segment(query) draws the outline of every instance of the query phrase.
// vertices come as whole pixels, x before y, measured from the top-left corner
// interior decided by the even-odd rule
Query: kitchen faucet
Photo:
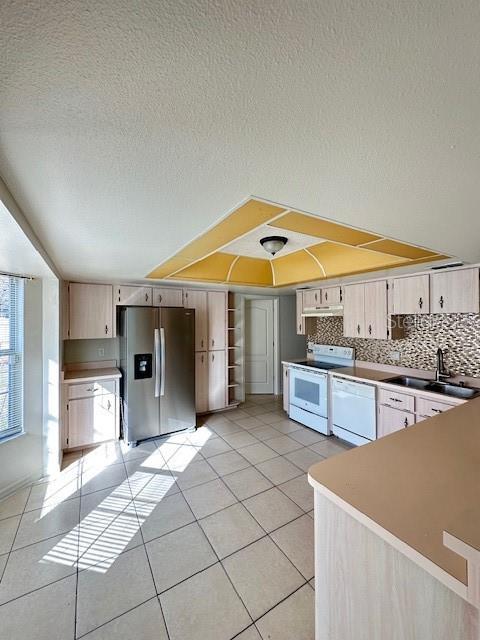
[[[444,353],[441,348],[438,347],[436,357],[437,365],[435,375],[436,382],[440,382],[444,379],[450,377],[450,372],[445,368],[444,359]]]

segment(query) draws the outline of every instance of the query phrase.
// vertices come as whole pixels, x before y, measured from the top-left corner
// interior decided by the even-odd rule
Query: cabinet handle
[[[372,333],[372,327],[370,323],[369,326],[368,332],[369,330],[369,335],[373,334]]]
[[[409,426],[408,419],[409,418],[405,418],[404,422],[404,426],[407,427]]]
[[[317,293],[315,293],[315,301],[319,300],[318,299],[317,297]]]
[[[343,300],[343,292],[341,288],[340,289],[340,302],[344,301]]]
[[[402,402],[401,400],[393,397],[390,397],[389,399],[394,402]]]
[[[431,408],[432,411],[436,413],[442,413],[442,410],[435,408]]]
[[[440,308],[444,309],[443,308],[444,306],[444,300],[443,296],[440,296],[439,302]]]
[[[98,392],[98,388],[95,388],[95,387],[96,386],[90,387],[86,389],[86,390],[90,392],[94,392],[94,394],[97,390]]]
[[[106,323],[105,328],[105,334],[108,334],[108,326]]]
[[[212,339],[212,347],[214,347],[214,343],[215,345],[214,339]]]
[[[299,331],[301,331],[302,327],[300,323],[299,326]]]
[[[159,294],[159,303],[163,302],[162,301],[162,296],[163,295]]]
[[[419,299],[418,305],[419,303],[419,308],[422,309],[423,305],[423,299],[421,296]]]
[[[215,356],[216,355],[212,354],[212,363],[214,360]]]
[[[111,407],[111,403],[109,399],[107,402],[107,410],[110,410]]]
[[[360,334],[360,326],[358,323],[357,328],[357,333]]]
[[[327,302],[328,298],[328,292],[325,292],[325,299]]]
[[[145,295],[145,301],[148,302],[148,299],[149,297],[147,292]]]
[[[202,353],[201,359],[201,363],[205,362],[204,361],[204,357]]]

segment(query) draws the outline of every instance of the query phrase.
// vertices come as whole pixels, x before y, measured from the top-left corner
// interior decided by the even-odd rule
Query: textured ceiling
[[[480,4],[472,1],[430,0],[411,2],[359,0],[217,2],[186,0],[128,2],[4,0],[0,5],[0,173],[53,260],[67,277],[139,279],[251,194],[338,221],[469,260],[480,260],[480,154],[480,82]]]

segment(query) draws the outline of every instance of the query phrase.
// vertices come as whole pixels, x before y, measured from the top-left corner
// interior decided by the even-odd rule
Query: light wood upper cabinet
[[[478,313],[480,309],[479,306],[479,268],[454,270],[434,273],[430,275],[431,295],[431,313]]]
[[[429,278],[428,273],[424,275],[412,276],[401,278],[393,279],[393,290],[392,295],[393,303],[393,307],[392,311],[394,315],[428,314],[430,311]]]
[[[364,284],[365,308],[365,324],[364,322],[365,337],[377,339],[388,339],[387,298],[387,283],[384,279],[380,281],[371,282]]]
[[[303,296],[304,290],[296,290],[296,333],[299,335],[305,335],[305,319],[302,315],[304,306],[303,300]]]
[[[208,291],[207,296],[208,318],[208,350],[222,350],[226,348],[227,313],[227,293],[223,291]]]
[[[69,283],[69,327],[68,338],[73,339],[106,338],[113,338],[113,289],[112,285]]]
[[[164,307],[183,307],[183,289],[165,288],[153,287],[152,291],[153,295],[153,306]]]
[[[343,296],[344,314],[343,318],[344,328],[344,337],[366,337],[365,332],[365,301],[364,284],[352,284],[344,286],[343,291]]]
[[[340,286],[331,286],[333,287],[322,288],[322,306],[339,305],[342,301],[342,294]]]
[[[415,423],[415,418],[414,414],[382,405],[379,405],[377,429],[377,439],[395,432],[407,427]]]
[[[208,333],[207,300],[207,291],[195,290],[184,290],[184,304],[185,308],[190,308],[195,310],[195,347],[196,351],[207,351]]]
[[[344,322],[344,336],[378,339],[388,339],[387,292],[387,284],[385,280],[366,283],[347,285],[343,288]]]
[[[115,304],[119,305],[144,306],[152,306],[152,287],[135,286],[127,285],[114,286]]]
[[[208,360],[209,354],[205,352],[197,352],[195,355],[195,379],[196,413],[205,413],[209,407],[209,370]]]
[[[303,305],[304,309],[320,307],[322,303],[322,294],[321,289],[304,289],[303,292]]]
[[[220,409],[225,407],[227,403],[227,387],[226,364],[226,353],[224,349],[223,351],[212,351],[208,353],[208,409],[212,411]]]

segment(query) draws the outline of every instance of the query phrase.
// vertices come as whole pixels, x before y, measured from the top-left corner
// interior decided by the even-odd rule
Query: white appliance
[[[332,378],[332,429],[334,434],[340,438],[355,445],[360,445],[368,443],[376,439],[376,390],[374,386],[339,378]]]
[[[332,369],[354,365],[354,349],[329,345],[315,345],[309,342],[308,347],[309,360],[290,365],[289,400],[289,417],[294,420],[328,436],[330,432],[328,416],[328,407],[329,385],[327,372]]]

